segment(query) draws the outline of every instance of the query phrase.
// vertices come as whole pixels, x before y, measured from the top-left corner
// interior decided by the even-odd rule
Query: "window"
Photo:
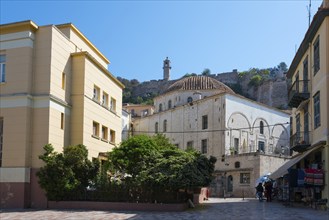
[[[308,56],[307,56],[304,61],[303,64],[303,92],[306,93],[308,92]]]
[[[234,138],[234,154],[238,154],[239,152],[239,138]]]
[[[189,149],[193,149],[193,141],[188,141],[187,144],[187,148]]]
[[[187,102],[190,103],[193,101],[192,97],[188,97]]]
[[[250,173],[240,173],[240,184],[250,184]]]
[[[206,115],[202,116],[202,129],[205,130],[203,129],[208,129],[208,117],[209,116]]]
[[[158,122],[156,122],[155,125],[155,133],[158,133]]]
[[[236,162],[235,162],[234,166],[235,164],[235,168],[240,168],[240,162],[238,161]]]
[[[159,112],[163,111],[162,110],[162,104],[159,104]]]
[[[115,99],[111,97],[111,104],[110,102],[111,106],[110,109],[111,111],[116,112],[116,100]]]
[[[258,151],[261,152],[265,152],[265,145],[264,141],[258,141]]]
[[[105,92],[103,92],[102,99],[102,106],[107,107],[108,107],[108,94]]]
[[[4,55],[0,55],[0,83],[3,82],[7,81],[6,80],[6,56]]]
[[[2,154],[3,144],[3,140],[4,126],[3,127],[4,122],[3,118],[0,118],[0,168],[2,165]]]
[[[100,98],[100,88],[96,86],[94,86],[93,93],[93,100],[97,101],[97,102],[101,101],[99,100]]]
[[[264,125],[263,121],[260,121],[260,134],[264,134]]]
[[[171,109],[172,107],[172,101],[170,99],[168,102],[168,109]]]
[[[314,76],[317,73],[320,68],[320,52],[319,41],[319,37],[318,37],[313,45],[314,61],[313,60],[314,64]]]
[[[131,115],[134,116],[135,116],[135,110],[133,109],[131,109]]]
[[[163,125],[163,132],[167,132],[167,120],[164,120]]]
[[[66,84],[66,75],[63,71],[62,76],[62,83],[61,87],[64,91],[65,90]]]
[[[201,153],[203,154],[207,154],[207,139],[203,139],[201,143]]]
[[[65,120],[64,113],[61,113],[61,122],[60,126],[63,131],[65,124]]]
[[[98,123],[94,121],[93,124],[93,136],[95,137],[99,137],[99,123]]]
[[[104,126],[102,126],[102,140],[108,140],[108,128]]]
[[[114,130],[110,130],[110,141],[111,143],[115,143],[115,131]]]
[[[300,119],[300,114],[297,114],[296,117],[296,141],[298,142],[300,141],[300,137],[301,133],[300,130],[301,126]]]
[[[314,128],[316,128],[320,126],[321,125],[320,114],[320,92],[318,92],[313,96],[314,102]]]
[[[147,116],[149,111],[147,110],[149,109],[145,109],[144,111],[143,109],[143,116]]]

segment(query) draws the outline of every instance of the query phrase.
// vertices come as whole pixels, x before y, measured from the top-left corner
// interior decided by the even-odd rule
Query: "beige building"
[[[316,199],[323,198],[329,199],[329,151],[328,147],[329,137],[329,133],[328,129],[329,123],[329,27],[329,1],[325,0],[314,17],[296,54],[288,71],[287,76],[291,80],[292,84],[289,90],[289,104],[293,109],[293,113],[291,117],[292,122],[291,139],[292,150],[305,154],[293,163],[289,165],[304,169],[311,168],[319,169],[324,171],[324,184],[316,186],[317,190],[312,194],[317,194]],[[302,196],[308,196],[303,194]]]
[[[208,156],[213,156],[217,157],[216,168],[216,178],[211,187],[211,196],[255,196],[255,181],[261,176],[272,172],[282,165],[290,156],[289,143],[289,114],[276,109],[250,100],[236,94],[226,85],[212,78],[204,76],[193,76],[181,79],[169,87],[165,93],[154,98],[155,113],[141,118],[135,118],[133,124],[133,135],[144,133],[151,135],[161,133],[165,134],[173,144],[182,149],[193,148]]]
[[[46,200],[43,192],[39,186],[35,174],[44,163],[37,157],[43,153],[43,146],[48,143],[52,144],[57,152],[61,152],[64,146],[80,144],[87,146],[90,158],[97,158],[101,152],[108,152],[121,141],[122,90],[124,86],[107,70],[107,65],[111,62],[72,24],[39,26],[30,20],[14,23],[0,25],[0,93],[0,171],[1,207],[46,207]]]

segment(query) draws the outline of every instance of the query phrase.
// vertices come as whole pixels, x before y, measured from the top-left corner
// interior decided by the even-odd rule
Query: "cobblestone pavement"
[[[127,212],[115,211],[98,211],[76,210],[33,210],[29,209],[21,210],[1,210],[0,215],[1,220],[13,219],[16,220],[26,220],[59,219],[63,220],[86,219],[114,219],[119,220],[123,219],[136,220],[168,220],[196,220],[200,219],[211,220],[223,219],[236,220],[240,219],[247,220],[258,220],[262,219],[271,220],[277,219],[284,220],[288,219],[289,220],[309,220],[329,220],[329,211],[319,210],[315,210],[308,207],[299,207],[285,206],[281,203],[275,202],[269,203],[265,202],[260,202],[255,199],[227,198],[227,199],[210,198],[206,203],[197,208],[181,212],[143,212],[131,211]]]

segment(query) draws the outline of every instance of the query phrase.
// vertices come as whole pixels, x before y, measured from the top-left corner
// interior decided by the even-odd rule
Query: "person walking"
[[[272,190],[273,188],[272,183],[271,181],[267,181],[265,184],[265,193],[267,200],[267,202],[271,202],[272,200]]]
[[[262,185],[262,183],[258,183],[257,187],[256,188],[256,193],[258,198],[261,203],[263,199],[263,195],[264,189]]]

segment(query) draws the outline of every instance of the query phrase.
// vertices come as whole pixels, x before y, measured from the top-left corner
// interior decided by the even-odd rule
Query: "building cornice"
[[[327,8],[319,8],[318,12],[315,15],[310,26],[309,27],[299,48],[293,60],[287,73],[287,78],[292,78],[300,62],[304,55],[307,51],[309,47],[309,45],[315,37],[316,34],[324,20],[328,15],[329,17],[329,9]]]
[[[94,46],[75,26],[71,23],[66,23],[68,24],[63,24],[57,25],[55,26],[59,29],[69,28],[79,36],[94,52],[98,55],[108,64],[110,64],[110,61]]]
[[[35,32],[39,28],[37,24],[36,24],[32,21],[31,20],[27,20],[27,21],[18,22],[5,24],[0,25],[0,34],[8,34],[12,33],[25,31],[29,30]]]
[[[102,65],[91,55],[87,52],[86,51],[82,51],[82,52],[71,53],[71,56],[74,57],[82,56],[86,58],[90,61],[96,66],[107,76],[113,81],[122,89],[126,88],[125,87],[117,78]]]

